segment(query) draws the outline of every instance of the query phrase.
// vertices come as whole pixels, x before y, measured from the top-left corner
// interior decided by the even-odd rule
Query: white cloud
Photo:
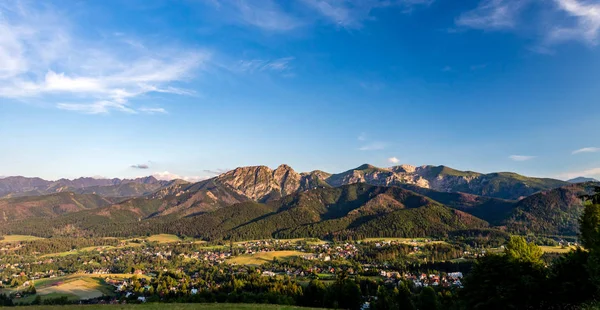
[[[198,182],[207,179],[207,177],[199,176],[182,176],[172,173],[168,171],[163,171],[165,172],[159,172],[152,174],[152,176],[159,180],[164,180],[169,181],[177,179],[181,179],[190,182]]]
[[[23,100],[40,100],[46,102],[58,102],[57,107],[62,109],[92,114],[107,113],[112,110],[132,113],[136,112],[130,101],[135,98],[153,93],[168,93],[180,95],[189,95],[194,93],[172,85],[188,80],[194,76],[195,71],[210,59],[210,53],[202,50],[180,47],[167,50],[159,46],[144,47],[141,43],[135,46],[123,42],[121,35],[118,40],[91,38],[82,38],[74,36],[68,23],[68,17],[57,13],[48,6],[43,10],[37,10],[24,6],[22,2],[0,5],[0,97]]]
[[[574,19],[574,23],[570,25],[558,25],[549,33],[548,38],[549,43],[556,43],[573,40],[579,40],[591,45],[597,45],[600,32],[600,3],[596,2],[575,0],[554,0],[558,7],[572,19]]]
[[[297,28],[303,25],[301,21],[284,10],[276,1],[270,0],[210,0],[206,1],[215,8],[219,14],[219,17],[228,23],[251,26],[267,31],[276,32],[286,32]]]
[[[591,153],[600,152],[600,148],[598,147],[587,147],[583,148],[576,150],[573,151],[572,154],[587,153]]]
[[[167,111],[163,108],[154,108],[146,107],[142,107],[138,109],[138,111],[149,114],[167,114]]]
[[[392,164],[397,164],[401,161],[396,157],[390,157],[389,159],[388,157],[388,162]]]
[[[510,159],[514,161],[527,161],[536,158],[535,156],[517,155],[510,155],[509,158]]]
[[[526,0],[482,0],[476,8],[460,15],[455,21],[456,25],[461,26],[478,29],[489,30],[512,28],[516,26],[518,16],[522,9],[530,1]]]
[[[371,13],[374,9],[388,7],[403,7],[408,13],[414,6],[421,5],[430,5],[434,0],[398,0],[394,1],[382,0],[301,0],[306,6],[318,12],[324,18],[330,22],[340,27],[348,29],[355,29],[362,28],[364,21],[372,19]]]
[[[283,72],[288,71],[292,68],[290,64],[295,58],[293,57],[286,57],[270,60],[263,60],[259,59],[245,60],[240,60],[234,70],[246,73],[253,73],[266,71]]]
[[[557,176],[558,178],[567,179],[571,179],[579,177],[599,177],[600,175],[600,168],[592,168],[586,170],[569,172],[561,174]]]
[[[387,146],[387,144],[383,142],[376,141],[362,146],[362,147],[359,148],[360,151],[367,151],[382,150],[386,148]]]
[[[136,111],[130,108],[126,104],[110,101],[98,101],[91,103],[57,103],[56,107],[63,110],[72,111],[78,112],[86,114],[105,114],[112,110],[116,110],[122,112],[133,114],[137,113]]]
[[[551,46],[568,41],[579,41],[592,46],[599,44],[600,30],[600,2],[589,0],[487,0],[482,0],[475,9],[462,13],[455,21],[456,26],[478,29],[487,31],[502,30],[510,30],[528,36],[536,38],[537,44],[528,49],[533,52],[545,54],[553,54]],[[530,6],[535,8],[525,22],[519,19],[521,13]]]

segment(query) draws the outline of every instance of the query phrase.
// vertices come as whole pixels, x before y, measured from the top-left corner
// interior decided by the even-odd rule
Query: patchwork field
[[[559,246],[538,246],[546,253],[566,253],[572,250],[576,249],[576,247],[567,247],[563,248]]]
[[[114,287],[105,283],[103,279],[108,278],[121,280],[133,277],[133,274],[104,274],[100,275],[86,274],[76,274],[62,277],[40,279],[35,281],[36,290],[38,295],[45,299],[56,298],[65,296],[73,301],[99,297],[104,295],[111,296],[114,294]],[[35,299],[36,295],[31,295],[23,298],[13,300],[16,302],[25,303],[29,303]],[[1,289],[0,293],[10,293],[25,289],[25,286],[18,289]],[[149,279],[147,275],[137,275],[138,278],[144,278]]]
[[[27,235],[5,235],[3,240],[0,240],[0,243],[21,242],[19,241],[31,241],[33,240],[44,239],[39,237]]]
[[[393,241],[405,244],[415,244],[419,245],[430,244],[443,244],[447,242],[443,241],[431,241],[427,242],[426,240],[430,240],[432,239],[422,238],[366,238],[360,241],[365,242],[384,242],[388,241],[391,242]]]
[[[153,242],[164,243],[169,243],[182,241],[182,239],[175,235],[167,234],[159,234],[157,235],[153,235],[148,237],[146,240]]]
[[[103,296],[101,289],[102,284],[98,283],[98,281],[89,281],[93,279],[81,279],[64,283],[59,285],[51,286],[37,290],[37,294],[42,295],[54,294],[69,295],[73,295],[77,297],[77,299],[88,299],[95,298]]]
[[[283,259],[294,257],[299,257],[310,254],[310,253],[301,252],[297,251],[274,251],[270,252],[264,252],[258,253],[251,255],[242,255],[229,259],[228,262],[237,264],[242,265],[260,265],[269,262],[271,262],[274,258]]]
[[[191,310],[195,309],[218,310],[226,309],[235,310],[251,310],[255,309],[276,310],[310,310],[316,308],[308,308],[288,306],[261,304],[171,304],[164,303],[160,304],[122,305],[81,305],[59,306],[30,306],[20,307],[17,309],[28,310],[44,310],[48,309],[53,310],[105,310],[133,310],[137,309],[144,310],[161,310],[165,309],[170,310]]]
[[[285,242],[296,243],[305,242],[309,244],[323,244],[328,243],[330,242],[314,238],[294,238],[292,239],[273,239],[261,240],[263,239],[257,240],[250,240],[234,242],[234,244],[238,245],[250,242],[267,241],[274,241],[276,240],[280,242]]]

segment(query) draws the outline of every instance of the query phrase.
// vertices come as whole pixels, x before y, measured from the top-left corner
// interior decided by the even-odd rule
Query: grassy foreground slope
[[[271,310],[299,310],[303,309],[308,310],[315,308],[306,308],[291,306],[260,304],[179,304],[158,303],[156,304],[126,305],[80,305],[58,306],[30,306],[20,307],[17,309],[28,310],[43,310],[47,309],[54,310],[54,309],[58,310],[62,309],[69,310],[131,310],[139,309],[146,310],[161,310],[165,309],[172,310],[189,310],[196,309],[219,310],[223,309],[238,310],[264,309]]]

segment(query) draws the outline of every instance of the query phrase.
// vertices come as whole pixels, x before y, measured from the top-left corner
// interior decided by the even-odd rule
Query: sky
[[[401,164],[422,165],[446,165],[456,169],[482,172],[511,171],[526,175],[566,179],[579,176],[600,177],[600,0],[171,0],[86,1],[80,0],[32,1],[0,0],[0,176],[24,175],[51,179],[84,177],[133,177],[154,175],[161,179],[184,178],[192,181],[207,178],[239,166],[288,164],[298,171],[322,170],[337,173],[368,163],[382,167]]]

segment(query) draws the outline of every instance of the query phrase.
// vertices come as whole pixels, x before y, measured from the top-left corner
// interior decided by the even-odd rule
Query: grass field
[[[425,240],[430,240],[432,239],[424,238],[367,238],[360,241],[365,242],[376,242],[391,241],[395,241],[400,243],[409,244],[415,244],[415,243],[420,245],[423,244],[440,244],[447,243],[444,241],[433,241],[425,242]]]
[[[264,239],[254,240],[250,240],[234,242],[234,244],[238,245],[251,242],[266,241],[273,241],[278,240],[276,241],[282,242],[299,243],[305,241],[309,244],[325,244],[330,242],[313,238],[294,238],[292,239],[270,239],[262,240]]]
[[[148,237],[146,240],[153,242],[164,243],[169,243],[183,241],[178,236],[169,234],[159,234],[157,235],[153,235]]]
[[[68,276],[62,277],[39,279],[34,282],[37,292],[43,299],[54,298],[66,296],[71,300],[76,300],[93,298],[103,296],[101,295],[112,296],[114,293],[114,287],[105,283],[103,279],[107,278],[123,280],[134,276],[131,274],[104,274],[100,275],[88,274],[74,274]],[[36,295],[14,300],[15,302],[26,303],[32,302]],[[10,293],[25,289],[25,286],[18,289],[1,289],[0,293]],[[147,275],[137,275],[138,278],[144,278],[149,279]]]
[[[5,235],[3,240],[0,240],[0,243],[21,242],[19,241],[30,241],[39,239],[43,239],[43,238],[27,235]]]
[[[89,275],[69,275],[71,276],[43,279],[37,280],[35,283],[37,294],[18,299],[14,299],[13,302],[26,303],[30,303],[39,295],[43,300],[66,296],[70,300],[74,301],[99,297],[104,295],[111,296],[114,291],[113,287],[104,283],[103,277],[99,275],[95,276]],[[5,289],[0,292],[6,292],[15,291],[14,289]]]
[[[139,309],[144,310],[161,310],[165,309],[172,310],[191,310],[195,309],[218,310],[230,309],[231,310],[250,310],[254,309],[277,310],[310,310],[316,308],[306,308],[290,306],[271,305],[261,304],[181,304],[172,304],[160,303],[158,304],[126,305],[81,305],[59,306],[31,306],[19,307],[20,310],[43,310],[48,309],[53,310],[59,310],[63,309],[68,310],[131,310]]]
[[[570,247],[562,248],[559,246],[538,246],[546,253],[566,253],[572,250],[576,249],[576,247]]]
[[[228,262],[237,264],[242,265],[260,265],[265,263],[270,262],[275,258],[282,259],[293,257],[298,257],[310,254],[308,253],[296,251],[273,251],[271,252],[258,253],[251,255],[243,255],[232,258],[228,260]]]

